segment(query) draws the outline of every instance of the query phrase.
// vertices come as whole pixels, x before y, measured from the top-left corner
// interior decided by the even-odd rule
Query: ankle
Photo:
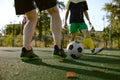
[[[62,46],[54,45],[56,47],[60,50],[62,49]]]
[[[32,48],[28,48],[24,47],[22,49],[26,51],[32,51]]]
[[[91,50],[92,54],[94,52],[95,48]]]
[[[25,47],[27,46],[24,47],[27,51],[32,50],[32,47]]]

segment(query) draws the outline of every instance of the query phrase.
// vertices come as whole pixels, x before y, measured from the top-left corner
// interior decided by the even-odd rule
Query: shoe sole
[[[94,55],[102,51],[104,48],[101,48],[99,51],[93,54]]]
[[[61,58],[65,58],[67,57],[62,57],[58,55],[52,55],[53,58],[59,58],[57,59]]]
[[[52,55],[53,58],[63,58],[61,56],[57,55]]]
[[[35,60],[39,60],[39,57],[30,58],[26,57],[22,57],[20,58],[22,61],[26,61]]]

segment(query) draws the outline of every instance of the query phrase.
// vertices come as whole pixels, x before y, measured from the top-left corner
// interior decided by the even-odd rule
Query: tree
[[[5,29],[6,35],[11,35],[9,34],[18,35],[20,34],[20,30],[21,24],[8,24]]]
[[[45,35],[50,32],[50,17],[46,11],[42,11],[44,12],[39,12],[38,15],[39,16],[37,25],[36,28],[37,26],[37,31],[39,39],[41,40],[43,34],[45,31],[45,34],[43,35]],[[46,32],[47,32],[47,33],[46,34]]]
[[[105,28],[104,28],[102,36],[103,38],[105,47],[107,48],[109,39],[109,27]]]
[[[111,40],[116,40],[117,37],[118,46],[120,49],[120,35],[119,37],[120,31],[120,0],[114,0],[110,3],[106,3],[104,9],[106,11],[108,11],[106,12],[110,14],[107,14],[107,18],[110,23],[109,26],[110,24],[109,28],[111,32],[111,37],[112,35],[111,39],[112,38]]]

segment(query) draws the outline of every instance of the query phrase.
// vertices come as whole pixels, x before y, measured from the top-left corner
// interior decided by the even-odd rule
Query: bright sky
[[[103,16],[107,15],[106,14],[106,12],[101,9],[103,8],[105,3],[108,3],[112,1],[110,0],[87,0],[88,5],[89,9],[88,13],[89,12],[90,19],[92,23],[96,30],[102,31],[104,27],[103,22]],[[7,24],[14,23],[18,23],[22,20],[22,16],[18,17],[15,15],[15,10],[13,4],[14,6],[14,0],[0,0],[0,29],[5,28],[3,27]],[[63,16],[65,13],[65,11],[61,11],[63,12],[60,11],[60,14],[62,19],[64,19],[64,16]],[[68,0],[58,0],[61,1],[65,2],[65,5]],[[106,25],[109,23],[104,24]]]

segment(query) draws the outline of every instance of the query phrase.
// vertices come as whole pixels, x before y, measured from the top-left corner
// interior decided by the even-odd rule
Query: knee
[[[38,18],[37,14],[35,10],[31,10],[33,11],[30,11],[26,13],[28,20],[28,21],[32,22],[37,23]]]
[[[57,6],[53,7],[47,10],[48,12],[51,16],[57,14],[59,14],[59,11],[57,7],[55,7]]]
[[[37,23],[38,19],[37,15],[35,15],[31,17],[30,16],[28,20],[31,22],[36,23]]]
[[[91,37],[89,32],[85,32],[87,33],[84,33],[84,38],[90,38]]]

